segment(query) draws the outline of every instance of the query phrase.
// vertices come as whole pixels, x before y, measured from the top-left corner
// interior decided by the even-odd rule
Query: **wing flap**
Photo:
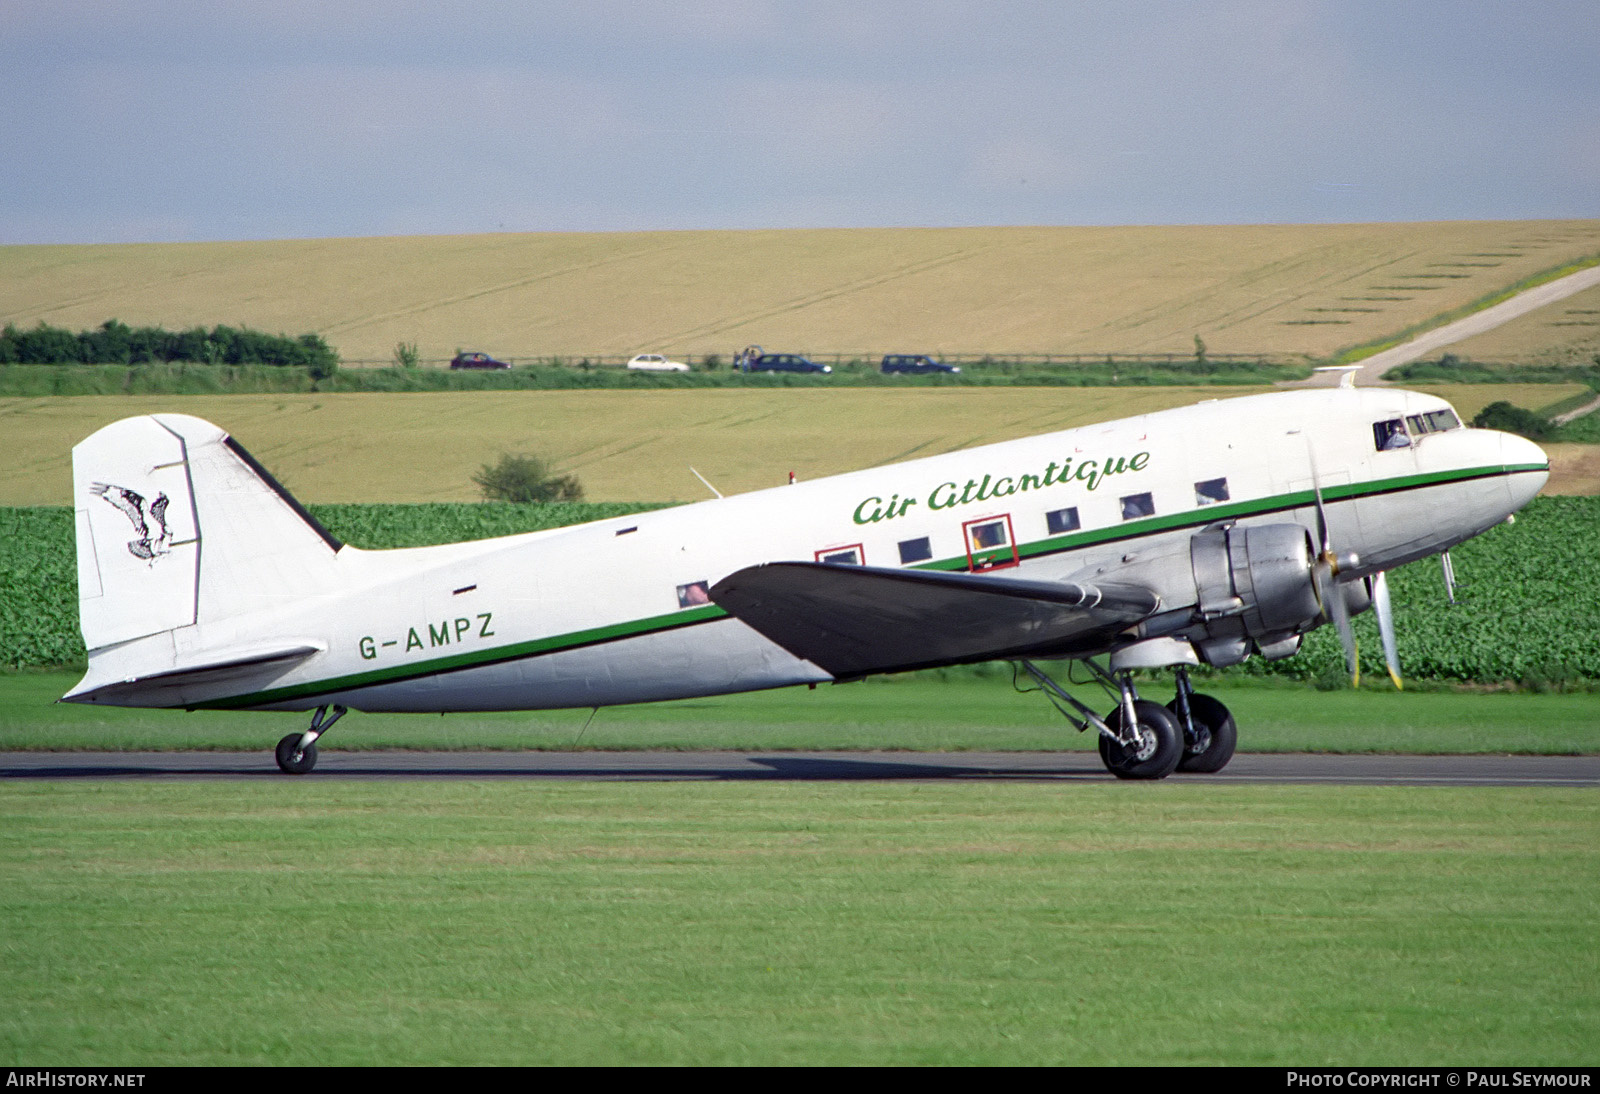
[[[1022,580],[996,576],[782,561],[742,569],[718,582],[710,591],[712,601],[783,648],[841,678],[1009,657],[1081,655],[1102,648],[1123,630],[1156,612],[1160,599],[1147,588]]]

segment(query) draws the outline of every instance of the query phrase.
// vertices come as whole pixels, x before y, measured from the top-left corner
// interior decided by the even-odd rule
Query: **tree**
[[[1472,421],[1471,426],[1515,433],[1536,441],[1548,439],[1555,433],[1555,426],[1546,418],[1536,413],[1514,405],[1506,401],[1497,401],[1486,406]]]
[[[581,501],[583,490],[575,475],[557,475],[553,468],[541,457],[525,454],[505,454],[495,466],[484,465],[472,480],[481,487],[485,499],[521,503]]]

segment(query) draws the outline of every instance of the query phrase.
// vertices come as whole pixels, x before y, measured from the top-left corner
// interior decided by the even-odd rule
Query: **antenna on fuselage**
[[[702,475],[691,465],[689,469],[719,500],[725,496],[719,491]]]

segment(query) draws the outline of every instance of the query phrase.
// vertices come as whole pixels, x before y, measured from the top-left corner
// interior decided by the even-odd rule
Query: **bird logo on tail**
[[[137,558],[152,562],[159,556],[169,553],[173,535],[164,517],[170,501],[165,493],[160,493],[156,499],[147,506],[143,495],[123,487],[95,482],[90,488],[93,494],[102,498],[125,515],[132,524],[138,538],[127,542],[128,551]],[[151,530],[152,522],[160,532],[152,537]]]

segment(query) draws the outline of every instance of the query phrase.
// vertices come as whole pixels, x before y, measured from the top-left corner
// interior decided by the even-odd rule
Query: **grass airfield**
[[[568,1064],[1591,1065],[1600,1035],[1600,811],[1593,791],[1220,787],[1181,783],[1063,788],[1037,784],[980,785],[321,783],[312,778],[243,784],[93,783],[11,785],[0,792],[0,964],[8,1004],[0,1013],[0,1061],[13,1066]]]
[[[414,749],[929,750],[1093,750],[1096,742],[1072,729],[1038,693],[1018,694],[1004,666],[981,666],[973,669],[911,674],[809,689],[799,688],[602,709],[437,715],[351,714],[318,746],[327,749]],[[1385,679],[1356,690],[1319,691],[1309,684],[1225,675],[1196,683],[1236,712],[1242,750],[1267,752],[1580,754],[1600,752],[1600,696],[1587,692],[1553,693],[1412,688],[1397,694]],[[80,678],[77,672],[0,673],[0,749],[242,750],[266,753],[282,734],[302,728],[308,717],[299,713],[143,710],[55,703]],[[1096,708],[1110,705],[1096,688],[1078,688],[1079,696]],[[1172,695],[1169,676],[1149,686],[1162,702]]]
[[[0,967],[9,1005],[0,1011],[0,1063],[16,1066],[571,1064],[1589,1065],[1600,1035],[1600,799],[1592,790],[1223,786],[1196,777],[1156,783],[568,783],[455,780],[366,783],[267,776],[235,783],[16,781],[0,787]],[[478,716],[350,716],[328,738],[329,747],[1090,748],[1036,695],[1013,695],[1003,674],[902,679],[600,711]],[[1319,692],[1304,686],[1206,683],[1240,715],[1246,747],[1357,751],[1596,751],[1593,695]],[[21,673],[0,677],[0,747],[222,747],[266,750],[300,715],[141,712],[51,705],[72,674]]]

